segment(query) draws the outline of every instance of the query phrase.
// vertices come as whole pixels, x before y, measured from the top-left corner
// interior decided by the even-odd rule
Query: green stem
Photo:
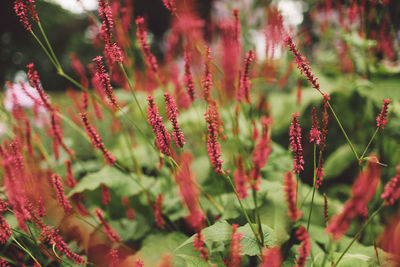
[[[134,91],[133,84],[132,84],[130,79],[129,78],[125,68],[123,64],[121,63],[119,63],[119,65],[127,81],[129,86],[134,99],[140,111],[143,118],[146,118],[145,113],[144,113],[142,108],[140,104]]]
[[[329,101],[327,101],[328,105],[338,124],[348,143],[353,153],[357,160],[358,162],[359,160],[359,158],[357,153],[355,149],[346,132],[343,127],[334,110],[330,104]]]
[[[24,251],[35,261],[35,264],[36,262],[39,266],[40,264],[36,258],[31,254],[29,250],[28,250],[23,246],[12,236],[11,235],[11,239]]]
[[[379,208],[369,217],[367,221],[361,228],[354,237],[353,239],[342,253],[338,259],[334,264],[333,267],[337,266],[340,261],[344,256],[353,244],[359,238],[361,234],[364,230],[369,224],[372,220],[385,206],[384,201]]]
[[[379,130],[379,127],[377,127],[368,144],[364,150],[362,154],[359,159],[359,163],[361,166],[361,162],[364,157],[364,156],[366,153],[372,142]]]
[[[328,253],[330,253],[332,246],[332,238],[333,237],[329,236],[329,241],[326,253],[324,254],[324,258],[323,258],[321,267],[324,267],[325,265],[326,260],[328,255]]]
[[[52,63],[57,70],[58,70],[58,67],[56,63],[45,47],[43,44],[33,31],[30,31],[30,32],[39,44]]]
[[[50,42],[49,42],[44,30],[40,22],[40,21],[37,23],[42,34],[48,47],[50,52],[53,57],[54,60],[58,67],[58,68],[56,69],[61,70],[61,65],[58,60],[53,50],[51,44],[50,46]]]
[[[261,239],[261,244],[263,248],[264,246],[264,236],[261,223],[259,210],[258,207],[256,191],[253,187],[252,189],[252,194],[255,207],[255,220],[258,225],[258,232]]]
[[[320,152],[318,161],[318,165],[317,166],[316,159],[316,146],[314,143],[314,167],[313,186],[313,191],[312,196],[310,210],[307,225],[307,231],[309,231],[311,217],[313,206],[314,198],[316,189],[316,185],[317,175],[319,172],[322,155],[322,152]]]
[[[253,225],[245,209],[237,191],[230,176],[225,172],[223,172],[223,175],[226,177],[235,193],[239,203],[242,211],[252,231],[258,242],[257,242],[261,252],[262,248],[261,243],[262,245],[261,239],[258,234]]]

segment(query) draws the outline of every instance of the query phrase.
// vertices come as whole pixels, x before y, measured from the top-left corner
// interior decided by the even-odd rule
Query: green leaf
[[[335,177],[339,175],[346,169],[354,162],[354,156],[348,144],[346,143],[334,151],[327,159],[324,165],[324,171],[325,175],[324,179],[327,179]]]
[[[176,256],[184,259],[186,267],[208,267],[212,264],[205,262],[203,258],[189,255],[181,254],[177,254]]]
[[[258,255],[260,252],[257,242],[257,240],[254,234],[251,229],[250,225],[246,224],[245,226],[239,227],[237,231],[243,233],[243,236],[241,240],[241,244],[243,245],[242,251],[243,255],[247,255],[251,256]],[[262,224],[262,228],[264,237],[265,245],[269,247],[271,246],[275,246],[277,243],[277,238],[273,230],[273,229],[268,226]],[[258,225],[254,224],[255,229],[257,229]],[[231,238],[230,236],[229,239]]]
[[[101,184],[105,184],[111,189],[119,196],[130,196],[135,195],[143,191],[139,186],[133,179],[138,179],[135,174],[131,174],[132,177],[127,174],[121,172],[115,168],[109,166],[105,166],[99,171],[94,173],[90,173],[80,180],[76,186],[68,194],[68,196],[85,191],[86,190],[92,191],[98,188]],[[153,179],[143,177],[142,184],[146,187],[150,186],[153,182]]]

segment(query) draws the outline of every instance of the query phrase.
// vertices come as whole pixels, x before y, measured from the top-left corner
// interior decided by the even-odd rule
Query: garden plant
[[[46,22],[35,8],[41,0],[14,0],[14,11],[26,31],[26,39],[32,38],[47,57],[51,72],[59,79],[68,81],[71,88],[60,94],[51,93],[37,68],[38,62],[26,64],[26,81],[6,82],[1,104],[0,186],[0,266],[299,266],[400,266],[400,176],[399,27],[392,19],[399,7],[395,0],[304,1],[306,26],[294,27],[287,23],[279,8],[281,1],[244,1],[251,11],[237,1],[218,1],[226,4],[226,12],[212,12],[208,19],[199,15],[196,0],[160,0],[170,17],[170,24],[161,44],[157,44],[148,29],[146,14],[135,14],[136,1],[99,0],[97,12],[87,11],[92,44],[97,56],[85,63],[75,52],[63,58],[57,54],[51,36],[46,35]],[[253,32],[262,33],[263,39],[261,47],[251,37]],[[72,66],[73,72],[67,74],[66,66]]]

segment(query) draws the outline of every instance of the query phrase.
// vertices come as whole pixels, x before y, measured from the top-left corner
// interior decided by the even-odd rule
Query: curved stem
[[[62,72],[61,65],[58,60],[53,50],[51,44],[50,46],[50,42],[49,42],[44,30],[40,22],[40,21],[37,23],[42,34],[48,47],[50,52],[52,55],[54,60],[58,67],[57,69]]]
[[[369,217],[367,221],[361,228],[354,237],[353,239],[342,253],[338,259],[333,265],[333,267],[337,266],[340,261],[344,256],[353,244],[359,237],[366,227],[370,224],[372,220],[385,206],[384,201],[379,208]]]
[[[338,124],[348,143],[353,153],[357,160],[358,162],[359,160],[359,158],[357,153],[353,145],[348,136],[341,123],[336,114],[329,101],[327,101],[328,105]]]
[[[361,166],[361,162],[364,157],[364,156],[366,153],[372,142],[379,130],[379,127],[377,127],[368,144],[364,150],[362,154],[359,159],[359,163]]]
[[[28,250],[23,246],[12,236],[11,235],[11,239],[25,252],[32,258],[35,262],[36,263],[40,266],[40,264],[36,258],[31,254],[29,250]]]
[[[43,44],[33,31],[30,31],[30,32],[36,40],[41,47],[52,63],[57,70],[58,70],[59,67],[58,66],[51,55],[49,53]]]

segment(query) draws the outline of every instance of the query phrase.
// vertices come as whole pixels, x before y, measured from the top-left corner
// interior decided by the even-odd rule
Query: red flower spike
[[[388,121],[387,117],[388,113],[388,106],[392,101],[385,99],[382,108],[381,113],[377,116],[376,120],[377,124],[377,128],[378,127],[382,130],[384,130],[384,125],[385,127]]]
[[[294,158],[293,164],[294,168],[293,171],[298,174],[304,169],[303,166],[304,162],[303,157],[303,151],[301,143],[301,130],[298,119],[299,115],[299,112],[297,112],[291,116],[293,116],[292,122],[290,126],[290,130],[289,134],[290,138],[291,150],[293,152]]]
[[[294,181],[292,172],[287,172],[285,175],[283,183],[286,199],[286,201],[288,205],[288,214],[292,222],[296,222],[302,215],[301,211],[298,209],[296,201],[296,188],[297,184],[295,180]]]
[[[195,251],[199,251],[201,253],[200,257],[204,259],[205,262],[208,262],[209,258],[208,250],[209,249],[205,248],[205,243],[203,234],[200,232],[198,232],[194,237],[193,244]]]
[[[316,187],[317,189],[321,187],[322,185],[324,174],[325,176],[324,169],[324,159],[321,155],[321,158],[319,167],[316,171],[316,178],[317,176]]]
[[[114,20],[112,16],[112,11],[110,6],[107,0],[99,0],[99,7],[98,9],[99,15],[102,20],[102,24],[99,31],[100,37],[105,43],[105,54],[108,56],[106,57],[111,59],[112,63],[117,62],[123,62],[123,57],[122,52],[119,46],[114,42],[113,35]]]
[[[328,201],[327,196],[324,192],[323,194],[324,200],[324,220],[326,225],[328,225],[329,220],[328,207]]]
[[[242,254],[241,250],[243,247],[240,243],[242,236],[243,238],[243,233],[237,233],[238,224],[233,224],[232,227],[232,236],[230,246],[229,259],[227,267],[241,267],[241,262]]]
[[[92,61],[96,63],[96,76],[100,83],[99,83],[105,93],[106,94],[110,104],[113,108],[118,109],[119,105],[116,98],[115,97],[112,86],[111,86],[109,74],[105,71],[102,61],[102,58],[103,57],[99,56],[95,58]]]
[[[211,98],[211,92],[213,84],[213,80],[211,68],[211,59],[212,61],[211,53],[211,49],[208,45],[204,48],[206,49],[205,60],[205,65],[204,63],[205,69],[202,78],[202,90],[203,98],[208,102],[210,102]]]
[[[191,59],[192,55],[191,51],[187,50],[185,50],[184,55],[184,63],[185,61],[184,70],[185,68],[184,82],[186,89],[191,101],[193,102],[196,96],[195,95],[195,90],[193,77],[191,71]]]
[[[321,133],[319,129],[317,115],[315,110],[313,107],[312,112],[312,127],[310,131],[310,143],[313,142],[315,142],[316,145],[319,145],[321,140]]]
[[[163,121],[162,117],[159,114],[158,108],[155,103],[153,97],[149,95],[147,98],[148,104],[147,112],[148,124],[153,127],[152,128],[156,138],[156,145],[159,150],[164,154],[168,156],[169,154],[170,156],[170,145],[171,139],[170,135],[162,121]]]
[[[10,226],[2,215],[0,215],[0,244],[2,244],[4,245],[8,240],[12,234],[12,231]]]
[[[118,250],[116,249],[114,249],[110,251],[111,260],[109,266],[110,267],[119,267],[120,265],[118,253]]]
[[[242,156],[239,156],[237,160],[237,168],[234,174],[234,180],[236,189],[238,193],[239,198],[242,199],[246,198],[248,195],[247,191],[248,187],[247,182],[248,184],[248,176],[247,176],[243,166],[243,161]]]
[[[29,21],[28,12],[28,10],[33,20],[39,22],[39,18],[37,14],[34,0],[15,0],[14,8],[15,14],[19,17],[20,21],[23,25],[26,30],[31,31],[31,25]]]
[[[67,159],[65,162],[66,173],[66,177],[65,182],[68,187],[71,188],[75,187],[77,183],[74,177],[74,175],[72,169],[72,163],[70,159]]]
[[[205,216],[202,211],[200,207],[199,200],[200,193],[198,188],[194,174],[191,170],[190,166],[193,160],[193,155],[189,152],[183,152],[180,158],[179,164],[181,168],[175,174],[175,181],[179,188],[179,192],[181,196],[182,201],[186,206],[190,213],[186,218],[186,220],[192,229],[197,232],[201,231],[205,220]]]
[[[56,155],[58,154],[58,145],[59,145],[71,156],[73,156],[75,152],[71,149],[67,147],[63,140],[63,136],[60,124],[60,119],[58,115],[56,113],[54,108],[51,112],[51,117],[50,115],[51,121],[51,133],[53,138],[53,142],[56,147],[57,151]],[[55,158],[58,159],[58,156]]]
[[[324,106],[321,133],[320,150],[322,153],[325,149],[326,145],[327,132],[327,128],[329,120],[328,107],[329,107],[328,102],[330,100],[329,93],[325,94],[323,94],[324,99],[323,102],[323,108]]]
[[[251,82],[249,77],[250,65],[254,60],[255,58],[255,54],[253,50],[250,50],[246,55],[245,63],[243,72],[242,72],[240,80],[240,83],[237,100],[241,103],[244,97],[244,103],[251,103],[250,92],[250,90]]]
[[[145,22],[143,17],[139,17],[136,19],[137,31],[136,33],[140,47],[144,56],[147,67],[147,68],[155,74],[158,73],[158,66],[157,61],[155,57],[152,53],[148,44],[147,35],[145,27]]]
[[[103,230],[105,234],[106,234],[110,241],[117,243],[123,242],[122,241],[122,240],[118,233],[114,231],[114,230],[106,221],[103,215],[103,213],[101,209],[95,208],[94,212],[100,223],[103,227]]]
[[[280,249],[279,247],[264,247],[262,253],[262,263],[257,267],[281,267],[282,265],[282,258],[281,254]]]
[[[216,104],[212,105],[210,104],[208,109],[205,114],[207,125],[208,132],[207,137],[207,149],[210,161],[212,166],[217,173],[222,173],[222,166],[223,160],[220,159],[221,155],[221,148],[217,138],[218,138],[219,125],[218,124],[218,113]]]
[[[109,166],[114,166],[114,165],[116,161],[115,157],[106,149],[104,143],[102,143],[102,139],[101,138],[98,134],[96,129],[92,126],[89,123],[86,113],[80,113],[81,118],[83,122],[85,129],[86,132],[95,148],[101,150],[103,154],[105,160],[107,164],[111,165]]]
[[[165,7],[173,14],[176,12],[176,5],[175,0],[162,0]]]
[[[264,116],[261,119],[261,123],[263,128],[261,137],[255,147],[252,154],[252,158],[253,168],[251,171],[252,186],[254,190],[258,190],[258,186],[261,181],[261,170],[266,164],[268,160],[270,152],[271,154],[270,137],[268,131],[269,125],[272,124],[272,120]]]
[[[361,215],[365,213],[365,208],[369,201],[373,198],[375,194],[380,181],[380,165],[376,162],[378,162],[376,156],[371,155],[369,159],[367,168],[361,172],[354,183],[352,187],[352,194],[349,200],[345,204],[341,213],[332,217],[332,218],[326,229],[326,233],[330,233],[335,241],[339,240],[345,233],[349,227],[352,221],[357,215]]]
[[[85,69],[79,60],[76,54],[75,53],[71,53],[73,54],[70,54],[71,64],[72,67],[78,76],[79,76],[81,85],[85,88],[88,88],[89,86],[89,81],[86,75],[86,73]]]
[[[310,253],[311,248],[311,244],[309,235],[305,227],[304,226],[300,226],[296,231],[296,236],[297,240],[301,242],[301,243],[298,249],[299,255],[297,259],[296,260],[296,267],[301,267],[305,266],[306,262],[307,259]]]
[[[185,143],[185,139],[183,134],[179,126],[177,119],[178,114],[178,110],[175,101],[171,95],[167,92],[164,93],[164,98],[166,105],[166,113],[168,118],[171,122],[173,126],[173,131],[172,136],[175,142],[177,148],[183,148],[183,147]]]
[[[50,101],[48,97],[43,90],[41,85],[39,77],[36,70],[34,70],[34,64],[32,63],[29,64],[25,66],[28,68],[28,75],[30,82],[32,85],[38,92],[42,102],[41,104],[45,106],[45,107],[48,111],[52,111],[53,109],[51,105]]]
[[[385,204],[386,206],[393,205],[395,202],[400,196],[400,164],[399,164],[396,169],[397,173],[396,174],[385,186],[384,191],[381,195],[381,198],[385,200]]]
[[[110,195],[110,194],[109,190],[107,186],[103,184],[101,184],[102,201],[102,204],[106,206],[108,205],[111,200]]]
[[[234,26],[235,24],[234,31],[234,39],[239,43],[241,27],[240,23],[239,14],[239,10],[234,8],[232,13],[234,17]]]
[[[134,262],[134,267],[144,267],[144,263],[143,260],[139,259]]]
[[[72,214],[73,212],[72,207],[68,199],[64,193],[64,190],[61,181],[61,177],[58,175],[54,174],[53,173],[51,178],[52,180],[52,185],[53,187],[56,192],[57,201],[64,210],[64,212],[68,215]]]
[[[155,216],[155,221],[157,226],[161,229],[165,229],[165,222],[162,216],[162,212],[163,200],[161,192],[157,197],[155,201],[155,203],[151,203],[152,208]]]
[[[317,82],[317,78],[315,78],[313,72],[312,74],[312,69],[306,59],[298,50],[293,42],[292,38],[290,36],[286,36],[288,37],[285,37],[284,41],[289,48],[289,50],[293,53],[297,67],[300,71],[300,73],[305,75],[307,79],[313,87],[317,90],[322,94],[319,83]]]
[[[88,216],[89,214],[89,213],[83,204],[82,201],[85,200],[85,196],[81,193],[76,193],[72,195],[71,198],[75,206],[76,211],[82,216]]]
[[[0,257],[0,267],[10,267],[9,263],[4,259]]]

